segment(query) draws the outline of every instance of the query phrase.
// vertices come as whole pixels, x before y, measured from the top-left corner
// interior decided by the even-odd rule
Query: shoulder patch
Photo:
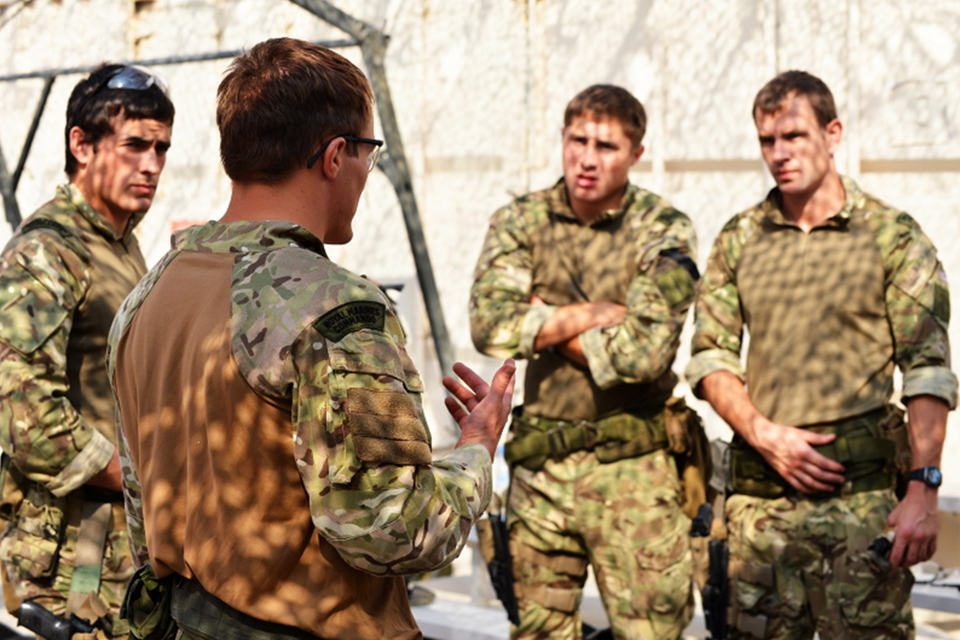
[[[59,223],[47,218],[37,218],[24,225],[20,231],[22,235],[37,229],[49,229],[54,231],[65,238],[69,238],[73,235],[66,227]]]
[[[661,255],[673,260],[679,264],[682,268],[688,272],[691,277],[696,283],[700,278],[700,273],[696,264],[693,259],[674,248],[661,251]]]
[[[337,342],[347,335],[362,329],[384,330],[385,325],[386,309],[383,303],[372,301],[353,301],[341,305],[326,313],[314,322],[313,326],[325,337],[333,342]]]

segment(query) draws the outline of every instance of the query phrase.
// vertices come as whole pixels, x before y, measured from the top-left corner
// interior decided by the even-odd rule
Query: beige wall
[[[760,163],[749,111],[754,93],[776,71],[800,67],[821,76],[833,88],[846,132],[837,163],[866,189],[912,213],[937,244],[955,287],[960,280],[960,99],[960,2],[956,0],[807,0],[609,0],[339,0],[338,7],[385,30],[391,37],[387,68],[445,312],[457,357],[489,368],[470,345],[466,313],[467,289],[489,214],[517,194],[552,183],[560,174],[559,132],[564,104],[577,90],[597,81],[626,85],[647,105],[650,122],[645,155],[633,178],[665,196],[693,217],[700,235],[701,265],[719,228],[735,212],[759,200],[772,183]],[[116,60],[141,59],[242,48],[267,37],[286,35],[315,40],[342,38],[341,33],[284,0],[193,1],[189,0],[35,0],[28,4],[0,0],[0,75]],[[219,168],[213,111],[215,90],[226,61],[161,68],[171,84],[178,109],[173,145],[155,208],[142,227],[143,244],[151,262],[163,253],[172,224],[218,217],[229,197],[229,185]],[[384,177],[375,173],[361,202],[355,241],[330,253],[345,266],[387,282],[413,279],[414,270],[398,205]],[[25,214],[47,199],[62,176],[62,112],[75,76],[57,80],[20,187],[19,202]],[[9,166],[14,164],[40,90],[39,80],[0,85],[0,138]],[[953,415],[946,460],[960,460],[960,430]],[[960,497],[960,475],[946,463],[946,493]],[[677,366],[687,361],[688,330]],[[725,428],[711,416],[711,431],[722,434]],[[359,63],[357,50],[343,51]],[[10,232],[0,224],[0,240]]]

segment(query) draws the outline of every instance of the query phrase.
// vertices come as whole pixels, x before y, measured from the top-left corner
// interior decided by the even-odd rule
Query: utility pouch
[[[120,617],[128,622],[131,636],[139,640],[172,640],[176,635],[178,629],[171,612],[171,580],[158,578],[151,565],[146,564],[135,572],[126,590],[119,613]]]
[[[894,442],[896,451],[892,464],[891,470],[895,472],[896,478],[895,490],[898,498],[902,499],[906,491],[911,465],[911,451],[909,435],[909,428],[905,420],[905,415],[902,409],[894,405],[888,405],[886,416],[877,423],[879,437],[888,439]]]
[[[21,579],[34,579],[50,577],[55,573],[65,526],[66,498],[55,496],[39,484],[30,482],[27,486],[26,494],[19,508],[14,524],[14,530],[3,538],[0,548],[0,559],[16,568],[17,573]]]
[[[672,397],[666,403],[664,414],[670,453],[674,456],[682,489],[681,506],[685,513],[692,519],[696,517],[700,505],[712,502],[715,494],[709,483],[712,473],[712,461],[709,442],[699,415],[687,405],[682,397]]]
[[[24,499],[23,486],[25,480],[13,464],[9,455],[4,452],[0,457],[0,519],[13,522],[16,518]]]

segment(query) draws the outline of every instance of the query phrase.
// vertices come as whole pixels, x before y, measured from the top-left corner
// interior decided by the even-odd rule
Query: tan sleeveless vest
[[[291,407],[256,395],[241,373],[231,350],[231,283],[233,256],[228,254],[182,253],[166,268],[118,345],[116,378],[126,440],[143,489],[142,504],[149,553],[159,577],[173,572],[198,581],[207,591],[230,606],[254,618],[299,628],[324,639],[420,638],[420,633],[410,611],[403,578],[373,576],[351,568],[313,527],[308,500],[295,463]],[[203,291],[205,295],[193,297],[186,322],[182,298],[185,291]]]
[[[628,213],[589,227],[570,217],[550,213],[550,221],[536,229],[531,240],[533,264],[533,293],[558,305],[586,302],[609,301],[625,304],[628,288],[637,271],[638,244],[627,218]],[[529,362],[525,378],[524,411],[532,416],[568,420],[590,420],[617,413],[658,396],[668,395],[677,382],[677,376],[669,370],[655,382],[647,384],[620,384],[608,389],[601,389],[594,382],[587,368],[575,364],[558,354],[546,350]]]

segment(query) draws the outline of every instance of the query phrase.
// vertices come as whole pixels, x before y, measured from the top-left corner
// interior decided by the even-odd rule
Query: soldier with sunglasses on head
[[[0,542],[7,608],[15,612],[21,601],[30,601],[65,619],[73,612],[95,624],[97,637],[125,637],[126,625],[116,617],[132,567],[125,523],[113,401],[105,369],[106,338],[116,310],[147,269],[133,230],[151,206],[170,144],[175,110],[164,82],[147,68],[112,64],[100,67],[76,85],[68,102],[65,132],[67,183],[58,187],[54,198],[26,219],[4,249],[0,261],[0,444],[4,452],[4,478],[0,515],[8,521]]]

